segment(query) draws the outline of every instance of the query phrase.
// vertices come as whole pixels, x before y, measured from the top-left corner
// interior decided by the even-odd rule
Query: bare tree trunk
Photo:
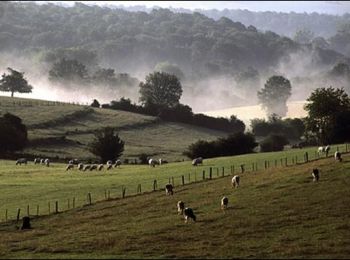
[[[15,96],[14,95],[14,91],[11,91],[11,97]]]

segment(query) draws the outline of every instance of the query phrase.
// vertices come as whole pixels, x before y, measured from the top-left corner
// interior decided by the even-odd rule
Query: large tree
[[[13,69],[9,67],[9,68],[6,69],[11,73],[9,74],[3,74],[1,79],[0,82],[0,91],[11,92],[11,97],[13,97],[14,96],[14,92],[25,93],[31,93],[33,88],[24,77],[24,72],[20,72]]]
[[[90,143],[89,147],[91,152],[95,155],[101,158],[101,161],[104,163],[109,160],[113,161],[117,159],[123,154],[124,148],[124,141],[121,140],[118,135],[113,128],[109,127],[107,127],[100,131],[95,133],[95,138],[92,143]]]
[[[163,72],[155,72],[147,75],[145,83],[141,82],[139,86],[140,86],[140,102],[147,107],[148,106],[156,106],[166,108],[172,108],[179,104],[180,99],[182,94],[182,87],[180,82],[176,76]]]
[[[27,132],[26,125],[22,124],[22,120],[18,117],[7,112],[4,116],[0,117],[0,154],[3,154],[7,152],[12,152],[23,149],[27,142]]]
[[[87,69],[86,69],[85,65],[76,60],[72,59],[66,59],[64,58],[54,64],[49,72],[49,78],[51,81],[66,82],[80,82],[86,79],[88,75]]]
[[[264,86],[264,88],[259,91],[257,95],[259,103],[262,105],[263,109],[267,112],[268,116],[275,114],[282,117],[286,115],[287,111],[288,111],[286,103],[288,99],[291,95],[291,84],[289,80],[282,76],[271,76],[267,81]]]
[[[305,109],[308,113],[306,120],[306,130],[314,134],[321,144],[328,144],[336,141],[342,141],[341,139],[346,140],[348,133],[343,136],[338,136],[338,133],[345,133],[344,129],[349,129],[350,123],[348,116],[350,111],[350,98],[344,89],[330,87],[328,88],[319,88],[312,92],[310,96],[307,100],[308,103],[305,105]]]

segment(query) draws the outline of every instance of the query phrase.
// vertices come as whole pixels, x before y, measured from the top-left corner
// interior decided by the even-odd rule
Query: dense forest
[[[210,18],[198,12],[190,13],[173,12],[168,9],[154,9],[149,12],[131,12],[124,10],[75,3],[74,7],[63,7],[51,3],[38,5],[30,2],[0,2],[0,51],[3,57],[0,70],[4,70],[10,65],[23,71],[30,64],[27,74],[49,78],[49,70],[63,59],[74,59],[86,66],[86,73],[94,74],[96,79],[103,78],[103,73],[110,72],[115,79],[107,88],[97,88],[105,92],[111,89],[124,88],[124,92],[112,92],[117,96],[105,95],[117,100],[123,95],[137,101],[138,82],[143,80],[146,75],[156,69],[168,72],[175,71],[179,73],[184,88],[183,103],[189,104],[196,109],[215,108],[256,103],[256,93],[262,86],[267,78],[274,74],[282,74],[292,79],[298,77],[299,81],[295,83],[295,89],[298,89],[298,82],[305,83],[308,76],[330,71],[338,62],[349,63],[349,59],[343,54],[347,52],[347,47],[343,48],[342,54],[318,44],[303,44],[269,30],[262,31],[257,27],[259,19],[251,19],[252,25],[244,25],[234,16]],[[212,103],[204,101],[209,95],[212,99]],[[270,20],[275,24],[283,25],[283,22]],[[23,57],[29,58],[30,62],[22,62]],[[339,38],[343,41],[345,31]],[[33,73],[34,68],[41,72]],[[338,19],[347,20],[347,16]],[[299,87],[304,90],[304,84]]]

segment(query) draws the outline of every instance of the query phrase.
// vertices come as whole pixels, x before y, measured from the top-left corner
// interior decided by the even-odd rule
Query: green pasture
[[[197,259],[273,258],[282,259],[348,259],[350,255],[350,156],[344,153],[343,162],[336,162],[333,157],[288,167],[271,167],[267,170],[261,169],[257,171],[241,174],[241,183],[239,188],[233,189],[230,184],[231,176],[198,182],[183,186],[176,183],[174,196],[166,196],[163,190],[150,193],[105,201],[47,216],[38,217],[32,216],[32,230],[22,231],[17,228],[22,224],[14,221],[0,224],[0,258],[66,258],[90,258],[97,259],[106,258]],[[30,196],[37,192],[37,200],[47,200],[59,194],[58,189],[70,196],[91,191],[93,198],[97,195],[98,187],[104,188],[130,181],[136,192],[136,183],[142,180],[149,183],[155,178],[166,180],[170,175],[178,176],[189,171],[194,172],[194,167],[189,166],[189,162],[176,163],[152,169],[142,166],[124,166],[110,174],[102,173],[62,173],[63,165],[56,165],[49,169],[40,167],[36,168],[32,165],[13,167],[13,162],[2,161],[2,183],[2,191],[8,189],[5,194],[17,194],[17,197],[7,197],[8,201]],[[197,173],[209,167],[226,166],[246,161],[271,159],[286,155],[299,155],[306,150],[296,150],[282,153],[260,154],[205,160],[204,165],[196,168]],[[185,224],[182,216],[177,214],[176,204],[178,200],[184,200],[185,206],[193,208],[197,218],[197,223],[190,222]],[[314,167],[320,168],[320,182],[312,182],[311,172]],[[220,201],[223,196],[229,197],[229,207],[224,213],[220,208]],[[19,189],[27,186],[31,192],[21,194]],[[94,191],[83,186],[87,184],[97,189]],[[113,191],[113,197],[118,196],[117,190]]]
[[[52,162],[50,167],[35,165],[32,161],[25,165],[15,165],[15,161],[0,161],[0,185],[1,189],[0,204],[0,220],[5,221],[7,211],[7,220],[16,218],[18,208],[22,209],[20,215],[26,215],[29,204],[29,215],[36,215],[39,205],[39,215],[48,213],[53,211],[55,202],[58,201],[60,211],[72,207],[73,197],[75,201],[75,206],[79,207],[87,203],[87,194],[91,193],[93,201],[104,200],[109,193],[111,198],[122,197],[122,188],[126,188],[126,196],[138,193],[138,184],[141,184],[141,192],[153,190],[154,180],[158,181],[156,189],[163,189],[167,182],[174,182],[175,186],[181,185],[183,178],[185,183],[203,180],[203,170],[205,179],[209,178],[211,168],[212,178],[222,177],[223,171],[225,176],[242,172],[241,164],[247,172],[259,172],[268,169],[275,168],[281,171],[285,171],[285,162],[289,166],[304,162],[304,156],[307,151],[309,161],[319,159],[315,152],[317,147],[301,149],[291,149],[283,152],[265,153],[258,153],[229,157],[224,157],[204,160],[203,166],[193,167],[190,161],[166,164],[152,168],[147,165],[122,165],[120,169],[116,167],[108,172],[105,168],[101,171],[91,171],[81,172],[76,169],[65,171],[66,164]],[[342,152],[347,151],[346,145],[333,145],[329,154],[331,158],[337,149]],[[309,166],[316,162],[308,162]]]
[[[225,137],[227,133],[186,124],[167,122],[162,121],[155,117],[138,114],[129,112],[106,109],[101,109],[78,105],[48,101],[18,98],[0,97],[0,113],[4,113],[9,112],[22,118],[24,123],[28,128],[28,137],[30,142],[23,152],[41,157],[78,158],[95,158],[88,150],[88,144],[94,139],[94,132],[108,126],[116,128],[120,136],[125,142],[125,150],[122,159],[128,158],[133,159],[138,158],[141,153],[146,153],[150,155],[161,156],[170,161],[178,161],[187,158],[181,154],[188,146],[199,139],[206,140],[214,140],[220,137]],[[45,142],[50,138],[55,138],[59,140],[52,142]]]

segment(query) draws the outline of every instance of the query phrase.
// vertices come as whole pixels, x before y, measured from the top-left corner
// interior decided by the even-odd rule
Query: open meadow
[[[233,189],[230,184],[232,175],[228,173],[225,177],[215,178],[183,186],[176,182],[174,196],[166,196],[163,187],[158,187],[157,191],[122,199],[114,193],[112,199],[54,214],[32,218],[32,229],[25,231],[16,230],[21,225],[15,221],[0,224],[0,258],[7,258],[320,258],[337,259],[350,257],[350,189],[350,156],[346,154],[342,163],[334,161],[333,157],[287,167],[271,167],[265,170],[260,164],[258,171],[241,173],[241,182],[239,188]],[[129,179],[134,185],[142,180],[150,182],[155,178],[166,180],[170,175],[179,176],[190,170],[189,162],[171,164],[151,169],[142,166],[123,166],[112,173],[64,173],[62,164],[47,168],[34,169],[33,165],[13,167],[13,162],[2,161],[1,184],[4,201],[8,203],[19,202],[19,194],[23,194],[21,200],[34,195],[38,201],[46,200],[51,196],[66,195],[72,196],[79,190],[83,193],[90,190],[93,195],[97,194],[97,187],[119,185]],[[204,165],[196,168],[198,172],[212,166],[226,166],[242,162],[249,157],[239,156],[237,157],[205,160]],[[197,223],[190,222],[185,224],[182,216],[177,214],[176,204],[178,200],[184,200],[185,206],[193,208],[197,218]],[[250,154],[255,159],[277,158],[285,154]],[[229,207],[224,213],[220,208],[220,201],[223,195],[229,197]],[[320,169],[320,182],[312,182],[311,172],[314,167]]]

